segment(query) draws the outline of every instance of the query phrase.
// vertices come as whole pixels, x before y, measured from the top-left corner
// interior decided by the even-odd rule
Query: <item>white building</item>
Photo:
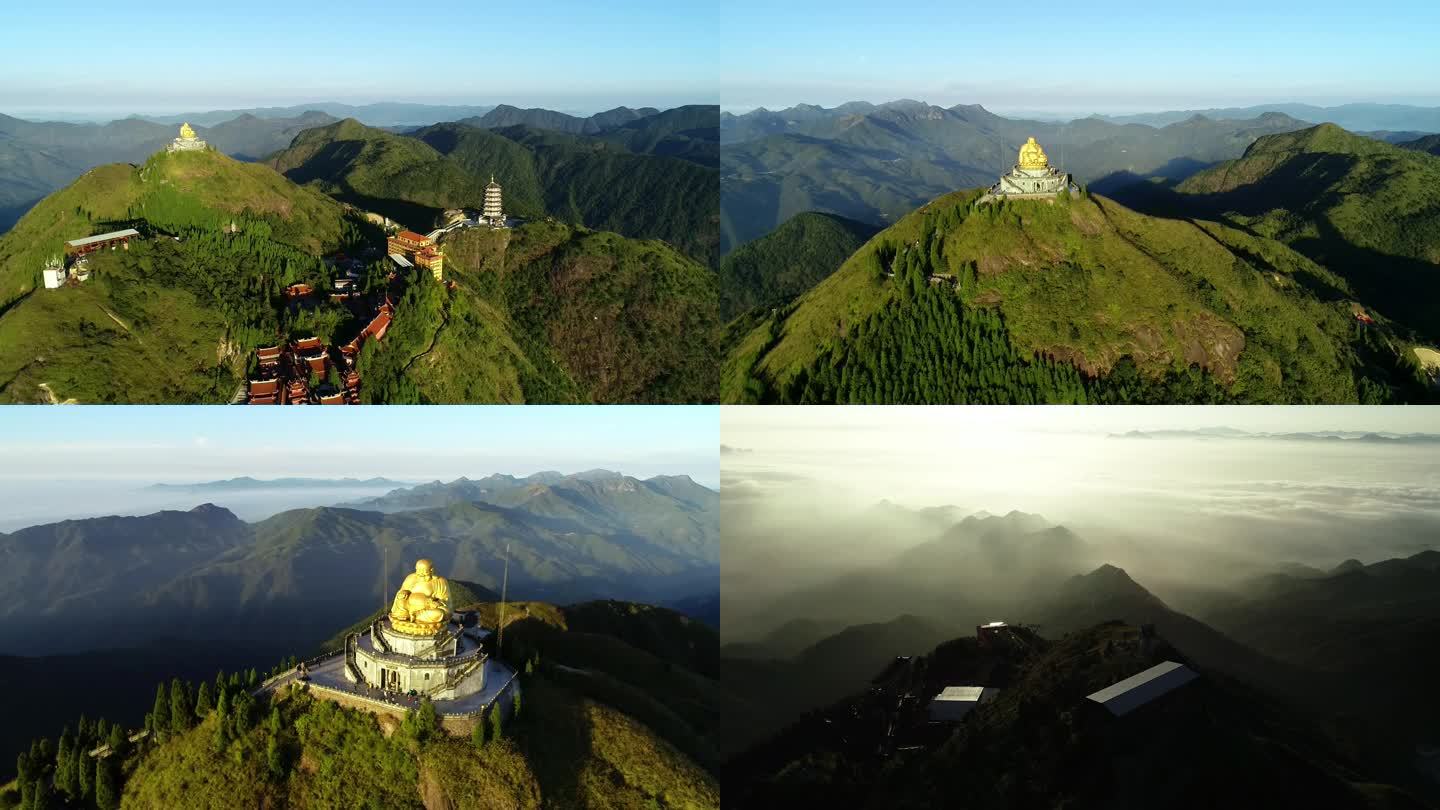
[[[1178,662],[1166,661],[1087,696],[1088,700],[1104,706],[1112,715],[1122,716],[1196,679],[1198,674]]]
[[[947,686],[927,706],[930,722],[954,723],[959,722],[978,705],[993,698],[995,690],[979,686]]]

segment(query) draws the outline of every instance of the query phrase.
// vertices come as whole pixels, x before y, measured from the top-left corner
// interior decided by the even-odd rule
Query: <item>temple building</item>
[[[485,186],[483,207],[480,219],[481,224],[487,224],[495,229],[505,227],[506,221],[502,205],[502,187],[497,183],[492,174],[491,181]]]
[[[443,280],[443,254],[432,238],[407,230],[403,230],[391,236],[387,241],[387,251],[393,261],[401,267],[406,267],[410,261],[415,265],[430,270],[436,282]]]
[[[450,734],[468,734],[493,711],[511,712],[521,687],[516,670],[501,660],[494,632],[479,627],[476,613],[456,613],[449,583],[427,559],[419,559],[383,613],[365,629],[347,634],[343,647],[300,664],[293,671],[272,677],[261,686],[261,692],[277,692],[296,686],[307,689],[313,697],[400,719],[425,697],[432,701],[442,729]]]
[[[458,700],[485,692],[490,658],[488,647],[489,632],[462,624],[453,614],[448,580],[436,574],[430,560],[420,559],[397,591],[388,615],[374,622],[368,629],[347,637],[345,678],[352,683],[395,693],[416,693],[438,701]]]
[[[1043,148],[1031,137],[1020,147],[1017,161],[1010,171],[999,178],[997,182],[979,202],[1010,198],[1051,198],[1066,190],[1078,193],[1079,189],[1072,181],[1071,176],[1051,166]]]
[[[167,152],[202,151],[207,148],[207,142],[197,138],[196,133],[187,122],[182,125],[179,136],[167,147]]]

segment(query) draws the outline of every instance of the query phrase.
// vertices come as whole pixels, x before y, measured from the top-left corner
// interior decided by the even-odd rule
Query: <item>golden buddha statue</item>
[[[1048,159],[1043,149],[1036,141],[1034,137],[1030,137],[1026,143],[1020,147],[1018,164],[1021,169],[1043,169],[1048,168]]]
[[[448,583],[446,579],[434,573],[433,565],[427,558],[416,561],[415,572],[405,578],[393,602],[389,617],[391,625],[396,631],[407,635],[430,636],[439,632],[450,616],[450,597]]]
[[[180,138],[188,140],[192,140],[196,138],[196,133],[192,127],[187,122],[182,124],[180,131]]]

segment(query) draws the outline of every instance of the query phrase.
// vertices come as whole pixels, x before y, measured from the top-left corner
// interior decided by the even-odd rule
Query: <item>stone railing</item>
[[[256,696],[271,689],[296,676],[296,670],[300,667],[310,668],[331,658],[345,653],[345,648],[330,651],[303,661],[296,665],[268,678],[250,693]]]

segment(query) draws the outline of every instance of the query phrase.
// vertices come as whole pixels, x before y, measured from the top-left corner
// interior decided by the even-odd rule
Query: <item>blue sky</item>
[[[383,101],[471,104],[505,103],[592,112],[620,105],[665,107],[717,101],[715,29],[718,5],[712,2],[546,0],[542,3],[400,3],[369,0],[250,0],[246,2],[62,2],[56,3],[6,3],[0,21],[0,111],[91,111],[166,113],[325,101],[360,103]]]
[[[979,103],[997,111],[1051,111],[1068,114],[1198,108],[1293,101],[1326,105],[1358,101],[1440,105],[1440,4],[1427,0],[1378,3],[1208,0],[1204,3],[1088,2],[971,3],[918,0],[903,4],[827,0],[788,0],[784,3],[727,0],[720,28],[721,103],[726,109],[779,108],[802,102],[831,106],[849,100],[887,101],[908,96],[938,104]]]
[[[0,457],[11,460],[0,473],[0,482],[75,481],[181,482],[238,477],[382,477],[421,481],[503,473],[521,475],[543,470],[570,472],[603,467],[643,478],[661,474],[686,474],[708,487],[718,485],[719,411],[713,406],[559,406],[293,408],[96,406],[49,408],[8,408],[0,422]]]

